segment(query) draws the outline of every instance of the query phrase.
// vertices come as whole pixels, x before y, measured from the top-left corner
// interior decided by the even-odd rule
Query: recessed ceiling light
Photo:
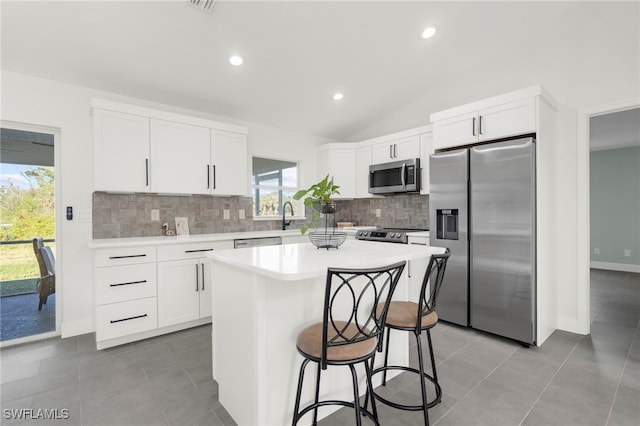
[[[425,29],[422,34],[422,38],[426,39],[430,38],[434,36],[436,32],[436,28],[434,27],[429,27]]]
[[[338,92],[334,94],[332,98],[336,101],[342,100],[344,97],[344,95],[342,93]]]
[[[237,55],[234,55],[229,58],[229,62],[233,65],[238,66],[242,64],[243,62],[243,58]]]

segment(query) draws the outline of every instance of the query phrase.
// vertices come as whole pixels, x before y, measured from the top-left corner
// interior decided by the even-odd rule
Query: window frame
[[[251,158],[252,169],[251,174],[251,190],[253,202],[253,220],[267,220],[282,219],[283,191],[290,191],[294,193],[300,189],[300,161],[282,158],[278,158],[256,155],[252,155]],[[253,170],[253,162],[255,158],[292,163],[296,166],[296,186],[288,186],[282,185],[283,181],[282,177],[284,168],[275,170],[270,174],[277,175],[263,180],[272,179],[277,178],[279,185],[263,185],[255,182]],[[278,192],[278,215],[258,215],[260,202],[260,196],[259,195],[260,189],[270,189]],[[303,200],[291,200],[295,213],[293,216],[287,216],[287,219],[306,219],[305,215],[300,215],[300,212],[304,212],[304,207]]]

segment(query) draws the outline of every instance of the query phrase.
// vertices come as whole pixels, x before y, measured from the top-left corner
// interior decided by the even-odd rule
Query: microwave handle
[[[401,178],[401,182],[403,187],[407,186],[406,185],[406,163],[403,163],[402,165]]]

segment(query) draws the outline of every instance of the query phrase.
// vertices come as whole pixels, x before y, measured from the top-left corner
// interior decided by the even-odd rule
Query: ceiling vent
[[[213,8],[216,0],[189,0],[191,4],[199,9],[207,12],[212,11]]]

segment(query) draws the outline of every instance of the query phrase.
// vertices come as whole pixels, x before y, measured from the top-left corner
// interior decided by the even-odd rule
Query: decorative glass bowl
[[[317,231],[315,232],[309,232],[309,238],[312,243],[318,248],[324,248],[328,249],[333,248],[337,248],[345,242],[346,238],[346,232],[333,232]]]
[[[324,201],[314,200],[313,203],[313,208],[318,212],[324,214],[334,214],[336,210],[336,203],[333,201]]]

